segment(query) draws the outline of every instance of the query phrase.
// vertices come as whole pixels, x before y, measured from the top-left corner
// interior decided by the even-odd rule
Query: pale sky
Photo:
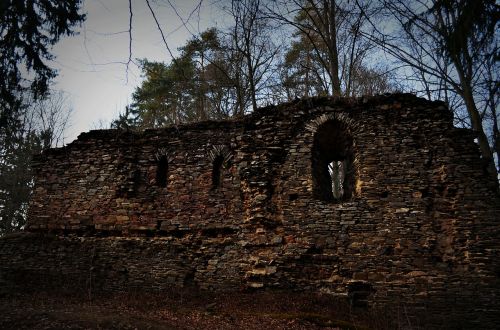
[[[85,0],[83,10],[88,16],[83,26],[78,29],[79,35],[64,38],[52,49],[57,58],[51,65],[59,71],[53,88],[67,93],[73,109],[70,125],[66,132],[64,141],[66,144],[74,140],[80,133],[96,128],[104,123],[108,125],[125,107],[130,102],[133,91],[141,82],[140,71],[135,64],[131,64],[127,73],[126,66],[120,62],[127,62],[129,41],[128,31],[129,17],[128,0]],[[160,23],[170,48],[174,51],[192,37],[192,33],[197,33],[211,26],[224,25],[220,7],[212,4],[214,0],[203,0],[200,17],[196,14],[191,18],[188,32],[170,5],[168,0],[149,0]],[[132,0],[133,12],[132,58],[146,58],[150,60],[170,62],[170,57],[145,0]],[[200,0],[170,0],[171,4],[176,8],[180,16],[185,20],[196,6]]]

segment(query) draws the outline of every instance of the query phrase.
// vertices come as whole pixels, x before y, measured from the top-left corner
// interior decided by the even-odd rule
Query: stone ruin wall
[[[402,94],[358,99],[309,99],[281,106],[261,109],[241,120],[222,122],[207,122],[139,133],[111,130],[88,132],[65,148],[50,150],[36,160],[36,187],[30,208],[28,233],[0,240],[0,260],[3,266],[0,281],[49,282],[63,275],[74,285],[88,286],[89,264],[94,285],[104,290],[148,289],[160,290],[173,286],[195,286],[203,289],[234,290],[249,288],[270,288],[318,291],[349,297],[353,303],[377,306],[399,303],[423,309],[437,316],[486,324],[499,321],[499,229],[500,199],[484,169],[472,132],[452,127],[452,113],[442,104]],[[331,147],[336,156],[346,147],[351,154],[349,195],[337,200],[323,201],[316,192],[320,180],[314,171],[316,153],[342,137],[320,141],[321,129],[331,122],[347,137],[342,146]],[[18,251],[5,262],[5,253],[16,247]],[[159,176],[158,167],[167,177]],[[50,232],[57,236],[39,235]]]

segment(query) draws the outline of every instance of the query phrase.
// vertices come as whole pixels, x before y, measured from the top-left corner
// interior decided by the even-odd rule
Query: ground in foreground
[[[0,297],[0,329],[239,329],[387,329],[393,327],[389,318],[381,313],[368,312],[363,309],[353,309],[344,301],[323,295],[272,292],[219,294],[181,291],[158,294],[135,293],[104,295],[49,293],[48,292],[5,294]]]

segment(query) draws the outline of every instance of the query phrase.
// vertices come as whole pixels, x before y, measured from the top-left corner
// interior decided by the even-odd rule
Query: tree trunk
[[[237,73],[236,82],[235,89],[236,87],[237,107],[238,108],[235,116],[240,117],[244,115],[244,111],[243,92],[243,86],[242,86],[240,77],[239,73]]]
[[[255,111],[257,110],[256,95],[256,89],[255,85],[254,76],[255,76],[254,69],[252,66],[252,62],[250,54],[249,53],[246,57],[247,64],[248,68],[248,74],[249,78],[250,90],[252,102],[252,110]],[[250,46],[248,46],[248,49],[250,49]]]
[[[498,173],[500,173],[500,137],[497,117],[497,113],[495,103],[495,95],[496,91],[494,87],[490,82],[489,84],[489,97],[488,106],[490,109],[493,122],[493,152],[496,153],[497,159],[497,164],[499,167]],[[491,74],[492,73],[488,69],[489,81],[494,81]]]
[[[328,39],[329,43],[328,47],[329,59],[329,66],[330,76],[332,80],[332,96],[340,96],[341,94],[340,82],[338,74],[339,70],[338,51],[337,46],[336,33],[336,5],[334,0],[325,0],[325,4],[324,8],[328,8],[329,9],[326,15],[329,15],[328,24]]]
[[[311,65],[309,50],[307,50],[306,53],[306,62],[305,81],[305,95],[304,95],[306,98],[310,96],[310,84],[309,73],[309,69]]]
[[[465,83],[464,78],[462,74],[460,74],[460,79],[462,83],[463,93],[463,98],[465,102],[467,110],[471,120],[472,128],[477,134],[478,144],[480,148],[481,154],[483,158],[487,165],[487,169],[488,173],[492,176],[497,184],[497,190],[498,188],[498,175],[494,161],[492,152],[486,135],[484,131],[481,118],[478,110],[475,103],[471,88]]]
[[[451,56],[451,60],[457,71],[459,78],[461,89],[456,91],[462,96],[464,101],[470,118],[473,131],[475,131],[477,135],[478,143],[482,157],[486,164],[486,169],[489,175],[493,178],[496,185],[497,191],[499,187],[498,180],[498,175],[494,161],[493,154],[489,144],[489,142],[483,128],[482,119],[476,106],[471,85],[472,69],[472,65],[468,62],[472,60],[467,51],[464,57],[466,60],[466,64],[461,63],[459,55]]]
[[[206,95],[205,96],[206,90],[206,86],[204,74],[205,72],[204,57],[204,53],[205,52],[201,51],[201,68],[199,77],[200,81],[200,92],[199,90],[200,103],[199,107],[200,107],[198,115],[198,120],[199,120],[203,121],[208,119],[206,105],[206,99],[205,101]]]

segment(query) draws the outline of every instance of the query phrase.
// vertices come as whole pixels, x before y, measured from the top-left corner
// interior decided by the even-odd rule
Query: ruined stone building
[[[499,228],[500,200],[495,183],[487,175],[472,131],[452,127],[452,114],[442,102],[432,102],[406,94],[354,99],[308,99],[259,110],[241,119],[219,122],[205,122],[140,132],[117,130],[99,130],[81,134],[77,140],[65,147],[49,150],[35,160],[35,191],[30,205],[27,232],[0,239],[0,281],[11,284],[49,285],[63,277],[72,285],[85,287],[90,267],[95,286],[103,290],[160,290],[173,286],[192,286],[211,290],[273,289],[305,290],[350,297],[353,303],[381,306],[397,303],[423,309],[435,316],[491,325],[498,321],[500,295]]]

